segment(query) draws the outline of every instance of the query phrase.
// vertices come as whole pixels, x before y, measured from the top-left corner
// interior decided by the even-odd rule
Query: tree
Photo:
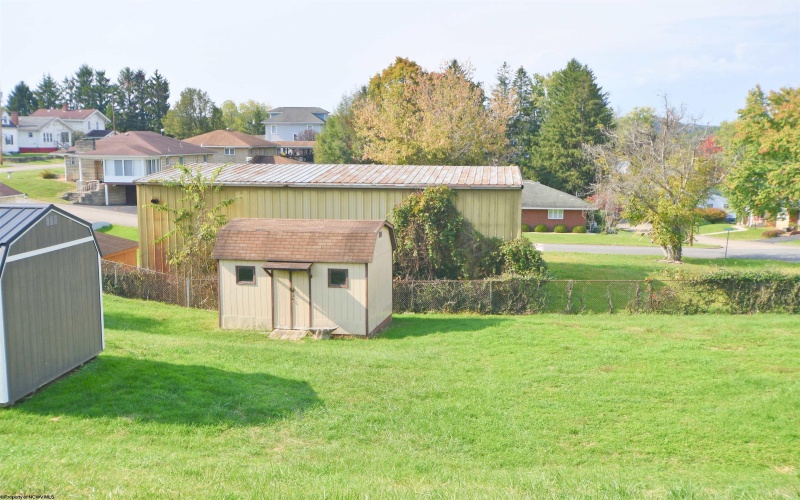
[[[164,78],[156,69],[149,79],[146,88],[146,114],[149,120],[149,129],[158,132],[163,128],[163,120],[170,108],[169,100],[170,94],[169,81]]]
[[[680,262],[682,258],[682,246],[695,220],[695,208],[708,197],[709,190],[723,180],[726,170],[718,155],[701,151],[700,146],[708,134],[698,134],[696,122],[688,118],[684,108],[674,109],[665,98],[662,113],[659,117],[652,108],[636,108],[621,120],[616,131],[605,130],[609,142],[601,145],[587,145],[586,150],[597,170],[599,192],[612,192],[623,208],[623,214],[632,224],[648,223],[652,225],[650,234],[654,242],[660,246],[667,262]]]
[[[215,182],[222,168],[216,169],[209,177],[205,177],[198,168],[195,172],[189,167],[179,164],[175,167],[181,172],[177,181],[165,181],[165,186],[180,188],[181,195],[176,206],[169,206],[165,204],[150,204],[150,208],[170,214],[175,228],[155,240],[154,244],[160,244],[174,236],[178,236],[179,242],[175,249],[167,252],[168,263],[175,272],[180,273],[189,278],[199,278],[213,276],[216,270],[216,261],[212,258],[212,254],[218,231],[229,220],[223,211],[234,202],[236,198],[225,199],[215,203],[214,196],[223,187]]]
[[[509,141],[510,161],[519,166],[523,172],[528,178],[532,177],[531,168],[531,153],[535,146],[541,125],[545,100],[544,77],[536,73],[530,77],[524,68],[519,67],[511,84],[511,88],[514,94],[516,107],[512,116],[509,121],[506,134]]]
[[[749,92],[745,106],[739,113],[737,122],[723,124],[718,135],[729,159],[739,159],[726,180],[724,191],[731,205],[740,213],[777,214],[783,209],[787,209],[797,218],[797,211],[800,206],[800,88],[783,88],[765,95],[759,86]]]
[[[237,105],[234,101],[228,100],[223,103],[220,109],[222,124],[226,129],[233,130],[253,135],[264,135],[264,125],[262,122],[268,118],[269,105],[251,99]]]
[[[179,139],[194,136],[222,128],[222,118],[220,109],[216,107],[206,92],[193,88],[187,88],[181,92],[179,100],[175,104],[167,113],[163,121],[165,132],[169,135]]]
[[[34,93],[37,103],[37,107],[43,109],[50,109],[59,107],[62,100],[61,91],[57,82],[56,82],[49,73],[43,76]]]
[[[24,81],[20,81],[10,93],[7,100],[7,108],[9,112],[18,112],[19,114],[24,116],[29,115],[37,109],[37,101],[32,91]]]
[[[220,107],[221,118],[223,126],[228,130],[234,130],[238,131],[239,110],[235,102],[231,100],[225,100]]]
[[[366,92],[357,92],[350,95],[344,95],[333,114],[329,116],[320,134],[318,134],[314,149],[315,162],[322,163],[347,164],[360,163],[363,156],[363,150],[354,128],[354,119],[353,104],[357,99],[365,98]]]
[[[302,131],[296,135],[296,141],[316,141],[319,134],[316,131],[307,129]]]
[[[605,132],[613,126],[613,114],[608,104],[607,96],[597,84],[593,72],[573,58],[564,69],[554,73],[545,81],[546,97],[543,119],[535,143],[532,147],[530,167],[526,171],[527,175],[551,187],[572,193],[587,194],[594,179],[594,168],[591,161],[584,154],[583,145],[603,144],[607,138]]]
[[[398,56],[392,64],[386,68],[380,73],[373,76],[369,81],[366,93],[373,97],[377,97],[385,90],[398,84],[413,83],[426,73],[416,62]]]
[[[363,147],[363,159],[388,164],[421,164],[478,165],[491,164],[506,153],[505,126],[512,110],[494,97],[485,107],[486,98],[482,88],[471,80],[471,68],[455,68],[451,65],[438,72],[416,74],[413,80],[384,85],[380,92],[358,100],[354,106],[354,130]]]

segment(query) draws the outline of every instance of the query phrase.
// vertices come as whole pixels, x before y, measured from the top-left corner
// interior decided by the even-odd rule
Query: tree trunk
[[[675,245],[670,245],[662,246],[661,249],[665,256],[664,261],[668,262],[677,263],[682,263],[682,246],[680,243]]]

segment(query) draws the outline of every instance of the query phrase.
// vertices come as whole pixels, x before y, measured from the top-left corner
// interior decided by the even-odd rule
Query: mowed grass
[[[758,227],[760,228],[748,228],[744,231],[730,231],[730,240],[753,240],[766,239],[762,235],[765,231],[775,229],[773,228]],[[713,234],[708,237],[719,239],[726,239],[727,235],[725,234]]]
[[[135,241],[138,241],[138,228],[134,227],[115,225],[111,225],[101,228],[96,231],[124,238]]]
[[[60,196],[64,193],[75,189],[74,183],[69,183],[54,179],[45,179],[41,177],[42,170],[31,170],[27,171],[19,171],[11,173],[11,179],[7,178],[7,175],[0,178],[0,181],[21,192],[27,194],[30,199],[53,203],[66,203]]]
[[[646,234],[629,231],[620,231],[615,234],[601,234],[587,233],[583,234],[569,233],[542,233],[528,232],[522,234],[535,243],[594,245],[629,246],[637,246],[656,247]],[[694,247],[699,248],[715,248],[718,246],[695,244]]]
[[[716,224],[708,224],[702,225],[697,228],[697,234],[705,235],[711,233],[723,232],[727,229],[735,229],[735,226],[733,224],[725,223],[718,223]]]
[[[0,411],[0,481],[4,492],[51,493],[60,497],[384,497],[748,497],[796,497],[800,491],[800,318],[791,315],[729,316],[557,316],[503,317],[404,315],[396,317],[393,327],[377,340],[274,342],[257,332],[218,331],[216,313],[106,296],[106,350],[98,359],[18,405]]]
[[[545,252],[543,255],[551,275],[557,279],[590,280],[641,280],[647,278],[667,279],[671,277],[691,276],[722,269],[728,269],[740,271],[751,270],[768,270],[791,273],[800,273],[800,262],[796,263],[770,260],[748,259],[707,259],[684,257],[683,264],[673,264],[662,262],[660,256],[626,255],[598,254],[556,252]]]

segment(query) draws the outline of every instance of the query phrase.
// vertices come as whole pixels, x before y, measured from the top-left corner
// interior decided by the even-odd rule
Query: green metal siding
[[[26,232],[16,240],[9,250],[9,255],[14,255],[55,245],[68,242],[92,235],[91,230],[87,227],[75,221],[56,212],[51,211]],[[52,221],[56,224],[48,225],[48,218]]]

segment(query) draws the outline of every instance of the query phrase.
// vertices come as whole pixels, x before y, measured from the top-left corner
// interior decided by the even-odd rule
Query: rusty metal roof
[[[188,165],[195,171],[199,170],[204,176],[209,176],[217,169],[221,169],[216,183],[223,185],[239,186],[369,188],[419,189],[431,186],[444,185],[457,189],[522,189],[521,171],[515,166],[453,166],[407,165],[298,164],[231,164],[203,163]],[[167,169],[136,180],[135,184],[160,184],[165,181],[178,181],[181,173],[175,169]]]

